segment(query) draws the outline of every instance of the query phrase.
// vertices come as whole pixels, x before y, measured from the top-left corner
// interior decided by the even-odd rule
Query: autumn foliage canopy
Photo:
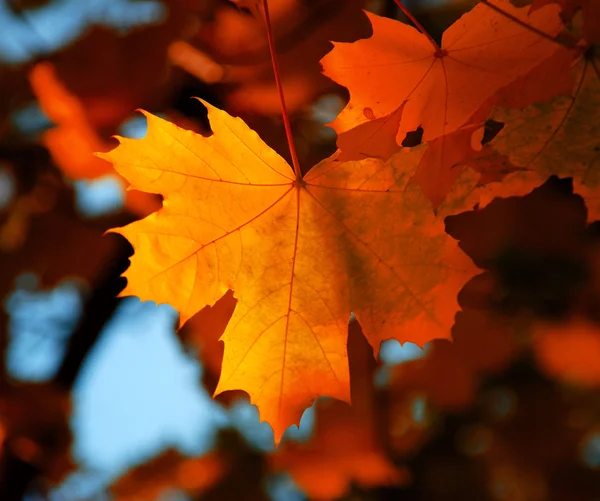
[[[93,180],[110,174],[124,191],[124,217],[109,219],[96,226],[82,267],[56,271],[62,243],[31,251],[30,263],[48,286],[69,275],[82,276],[96,287],[103,282],[100,262],[126,260],[124,239],[132,246],[123,284],[102,292],[113,301],[124,295],[171,306],[179,313],[178,335],[183,345],[197,352],[205,368],[204,384],[223,405],[231,405],[244,392],[274,433],[275,450],[266,456],[261,470],[249,473],[247,446],[229,435],[207,456],[189,458],[172,449],[123,476],[110,490],[117,500],[156,499],[166,486],[179,489],[196,499],[247,499],[266,496],[254,478],[286,472],[309,499],[339,499],[355,485],[388,500],[385,493],[413,492],[411,499],[591,500],[600,487],[592,478],[594,466],[574,459],[600,426],[597,398],[600,385],[600,274],[597,220],[600,216],[600,3],[595,0],[488,0],[460,5],[442,29],[397,1],[362,12],[363,1],[336,2],[333,17],[319,25],[317,7],[295,2],[247,0],[193,12],[209,28],[196,34],[185,22],[194,9],[175,1],[166,24],[135,33],[126,46],[135,65],[152,42],[165,48],[144,63],[154,69],[163,59],[204,84],[187,92],[184,109],[197,115],[162,109],[168,85],[114,77],[112,92],[103,94],[73,77],[73,55],[32,64],[26,75],[40,107],[54,125],[38,138],[64,179]],[[311,124],[302,110],[327,93],[348,99],[330,123]],[[319,397],[333,397],[317,401],[314,433],[307,443],[297,443],[285,433]],[[389,366],[382,347],[391,339],[426,349],[419,358]],[[110,135],[139,106],[159,112],[142,111],[148,129],[141,139]],[[16,385],[5,397],[4,433],[19,436],[16,413],[23,400]],[[568,464],[581,490],[551,474]],[[310,33],[284,31],[293,10]],[[54,209],[29,209],[30,217],[50,217]],[[335,131],[335,142],[317,138],[327,126]],[[58,257],[36,268],[37,253]],[[441,451],[444,436],[459,459]],[[248,49],[230,38],[236,26]],[[45,463],[32,461],[39,474],[49,475]],[[248,55],[253,49],[264,56],[258,64]],[[110,272],[118,282],[123,267]],[[478,495],[462,490],[472,483]],[[25,458],[16,445],[12,456]]]

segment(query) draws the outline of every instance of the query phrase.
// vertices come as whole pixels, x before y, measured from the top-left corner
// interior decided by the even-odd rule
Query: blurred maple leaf
[[[210,453],[204,456],[196,458],[183,456],[176,449],[169,449],[147,462],[132,469],[112,484],[110,491],[115,501],[135,501],[143,499],[148,501],[159,499],[161,494],[168,489],[179,489],[191,495],[197,495],[210,488],[222,477],[226,470],[222,457],[215,453]]]
[[[57,77],[54,66],[49,63],[40,63],[35,65],[30,73],[30,81],[32,89],[38,99],[41,108],[50,120],[58,125],[42,134],[42,142],[49,150],[57,164],[68,178],[75,179],[93,179],[114,172],[110,163],[93,155],[94,152],[107,150],[111,147],[104,143],[89,122],[87,112],[78,98],[67,90],[64,85]]]
[[[346,347],[347,325],[351,311],[358,317],[369,341],[377,350],[382,340],[392,338],[422,344],[433,338],[447,338],[457,309],[456,294],[476,269],[447,235],[417,186],[406,186],[423,151],[401,152],[387,163],[377,160],[342,163],[330,158],[317,165],[302,179],[295,180],[290,166],[240,120],[208,105],[213,135],[206,139],[147,113],[149,131],[143,140],[120,139],[120,147],[101,156],[113,162],[117,171],[131,182],[133,188],[165,196],[162,210],[117,231],[126,237],[136,249],[131,266],[125,274],[129,282],[123,294],[173,305],[181,313],[181,325],[206,305],[213,304],[230,288],[239,302],[222,338],[225,348],[222,372],[217,392],[236,389],[247,391],[264,419],[273,426],[277,442],[287,426],[298,422],[303,410],[319,396],[326,395],[348,401],[349,393]]]
[[[74,463],[69,450],[72,440],[68,419],[71,408],[70,396],[64,389],[50,383],[11,384],[3,384],[0,396],[0,463],[4,465],[7,461],[7,456],[11,455],[36,468],[53,484],[59,484],[74,468]]]
[[[270,499],[265,492],[264,485],[266,470],[262,455],[250,449],[240,436],[233,430],[226,429],[219,432],[216,445],[212,451],[200,457],[187,457],[172,449],[168,449],[144,463],[135,467],[113,483],[109,490],[116,501],[152,501],[162,499],[162,494],[171,489],[176,489],[184,492],[192,499],[199,501],[235,501],[242,499],[257,501],[266,501]]]
[[[73,94],[69,92],[58,78],[55,69],[51,63],[37,63],[30,72],[30,83],[42,109],[57,126],[43,133],[41,141],[48,149],[57,165],[67,177],[74,180],[85,179],[94,179],[107,175],[116,175],[125,189],[127,182],[116,174],[110,163],[94,155],[97,151],[106,151],[111,148],[110,144],[102,139],[91,124],[89,115],[82,102]],[[125,206],[137,215],[145,215],[159,208],[158,201],[150,195],[128,190],[125,195]]]
[[[580,318],[558,324],[540,323],[533,326],[533,340],[536,357],[543,371],[549,375],[583,387],[600,387],[600,329],[598,325]]]
[[[172,61],[205,82],[225,84],[221,89],[230,112],[265,115],[280,115],[280,103],[273,76],[262,16],[253,17],[225,2],[216,8],[211,19],[204,23],[196,34],[189,37],[188,44],[172,43],[170,54]],[[362,10],[365,0],[322,0],[318,2],[309,2],[297,0],[276,0],[269,2],[283,85],[286,90],[286,102],[288,111],[293,114],[299,111],[321,93],[333,87],[331,80],[322,75],[319,61],[330,48],[330,40],[352,41],[369,34],[368,22]],[[245,0],[236,4],[254,11],[255,0]]]

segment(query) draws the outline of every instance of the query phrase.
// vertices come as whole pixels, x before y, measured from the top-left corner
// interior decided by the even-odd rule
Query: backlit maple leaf
[[[382,340],[391,338],[423,344],[433,338],[448,338],[457,308],[457,293],[476,268],[444,231],[443,221],[436,219],[419,187],[407,184],[424,150],[401,151],[386,163],[376,159],[342,163],[333,157],[318,164],[302,179],[296,179],[289,165],[240,120],[207,104],[213,135],[207,138],[185,130],[148,113],[148,132],[143,140],[120,139],[120,146],[102,157],[113,162],[117,171],[136,189],[164,195],[162,210],[118,230],[135,248],[124,294],[173,305],[181,313],[181,324],[208,304],[214,304],[230,288],[239,302],[222,337],[225,347],[221,377],[216,393],[239,388],[249,393],[262,418],[273,426],[277,442],[288,425],[298,422],[303,410],[319,396],[326,395],[349,401],[349,382],[346,346],[348,319],[353,311],[376,352]]]
[[[535,10],[543,7],[551,3],[557,3],[562,9],[561,15],[565,20],[570,22],[578,11],[581,11],[582,35],[590,43],[600,43],[600,3],[596,0],[534,0],[531,5],[530,12],[534,12]]]
[[[467,123],[469,119],[501,89],[528,74],[545,60],[565,49],[499,13],[488,5],[480,3],[446,30],[443,35],[441,50],[438,54],[427,37],[412,27],[394,20],[367,13],[373,27],[373,37],[352,43],[334,43],[334,48],[322,61],[325,74],[350,90],[350,102],[332,124],[338,133],[347,131],[363,123],[389,115],[407,100],[396,140],[400,145],[407,132],[423,127],[423,140],[428,141],[449,134]],[[529,8],[516,8],[507,0],[495,0],[489,3],[552,37],[563,29],[558,14],[558,5],[547,6],[528,15]]]
[[[597,120],[600,115],[600,61],[591,57],[582,56],[574,66],[575,86],[572,96],[561,96],[549,102],[535,104],[524,110],[498,110],[493,118],[507,124],[493,142],[494,149],[509,156],[514,163],[536,171],[545,177],[555,174],[570,175],[591,186],[600,185],[600,176],[594,167],[600,158],[598,150],[600,131],[600,125]]]
[[[482,197],[489,198],[522,195],[543,183],[550,175],[573,177],[575,190],[587,200],[590,220],[600,217],[600,178],[598,167],[600,160],[600,62],[591,49],[576,59],[571,71],[574,78],[573,94],[566,96],[559,96],[548,102],[537,103],[522,109],[496,108],[491,117],[505,126],[488,146],[508,158],[513,165],[523,168],[523,171],[508,175],[502,183],[496,183],[482,190]]]

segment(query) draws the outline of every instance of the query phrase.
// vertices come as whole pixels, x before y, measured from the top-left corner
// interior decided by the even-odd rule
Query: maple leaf
[[[413,176],[412,181],[420,185],[435,209],[439,207],[461,173],[467,161],[477,156],[478,152],[471,145],[483,134],[483,128],[479,125],[472,125],[459,129],[451,134],[432,140],[422,158],[418,168]]]
[[[600,207],[597,202],[600,185],[600,172],[597,167],[600,160],[600,123],[598,119],[600,112],[600,61],[594,57],[593,51],[589,50],[576,60],[572,70],[575,82],[572,94],[565,96],[559,96],[548,102],[537,103],[522,109],[497,108],[492,114],[493,119],[504,124],[503,130],[489,144],[491,148],[508,158],[511,163],[524,169],[506,177],[503,183],[491,185],[488,189],[486,197],[523,195],[544,182],[550,175],[573,176],[575,188],[588,202],[589,218],[596,219],[600,213]]]
[[[495,128],[495,122],[491,127],[486,123],[465,126],[450,134],[431,141],[427,150],[423,156],[411,181],[420,185],[437,212],[442,205],[442,213],[451,214],[447,209],[448,204],[456,203],[454,213],[469,208],[465,200],[457,203],[456,194],[461,188],[454,185],[468,183],[471,192],[480,186],[490,183],[500,181],[512,172],[525,170],[512,164],[507,156],[498,152],[489,146],[484,140],[488,130]],[[474,205],[480,201],[476,192],[466,199]],[[474,172],[463,175],[463,171],[468,168]],[[447,198],[449,193],[453,193],[451,197]]]
[[[595,0],[534,0],[529,11],[533,12],[538,9],[551,3],[557,3],[561,8],[561,15],[565,20],[571,22],[577,11],[581,10],[582,32],[583,37],[590,43],[600,43],[600,4]]]
[[[423,127],[423,140],[428,141],[449,134],[465,124],[481,107],[493,104],[490,100],[499,90],[531,72],[536,67],[562,49],[551,41],[497,12],[488,5],[478,4],[443,33],[441,50],[436,50],[428,38],[412,27],[394,20],[367,13],[373,27],[373,37],[353,43],[334,43],[334,49],[322,59],[323,73],[350,90],[350,101],[331,126],[340,134],[361,124],[390,114],[407,100],[396,139],[399,145],[407,132]],[[557,6],[548,6],[527,15],[528,8],[515,8],[506,0],[488,2],[524,23],[553,37],[562,30]]]
[[[571,71],[574,59],[579,53],[579,48],[569,48],[571,41],[565,41],[566,47],[557,49],[553,56],[546,59],[525,75],[517,79],[509,85],[500,90],[493,100],[499,106],[521,109],[532,104],[551,100],[558,95],[571,95],[575,81]]]
[[[488,144],[503,129],[505,124],[491,118],[485,121],[487,110],[485,106],[472,117],[472,122],[447,135],[432,140],[412,180],[421,186],[436,210],[442,205],[462,174],[465,168],[470,168],[480,174],[473,188],[500,181],[511,172],[524,171],[528,169],[513,164],[507,154],[498,152]],[[493,99],[503,107],[521,109],[533,103],[548,101],[561,94],[568,95],[572,92],[574,82],[571,72],[574,50],[557,50],[553,57],[547,59],[528,74],[516,80],[499,91]],[[485,204],[486,198],[477,200],[477,194],[472,195],[470,202]],[[471,208],[460,204],[456,207],[460,209]],[[464,182],[470,175],[466,174],[460,182]]]
[[[590,57],[582,56],[575,67],[576,83],[571,96],[560,96],[549,102],[538,103],[523,110],[498,109],[492,118],[506,124],[504,128],[492,143],[496,150],[509,156],[514,163],[536,171],[544,177],[554,174],[569,175],[577,178],[585,184],[596,186],[600,180],[600,176],[594,166],[599,157],[597,149],[600,126],[595,119],[598,115],[600,107],[600,77],[598,61]]]
[[[290,166],[241,121],[207,104],[213,136],[200,136],[147,113],[148,133],[142,140],[119,138],[120,146],[102,157],[113,162],[117,171],[136,189],[164,195],[163,209],[116,231],[130,240],[136,252],[125,275],[129,282],[122,295],[137,295],[142,299],[171,304],[180,312],[182,324],[205,306],[213,304],[231,288],[238,302],[222,338],[225,344],[221,378],[216,393],[239,388],[247,392],[279,440],[287,426],[298,422],[303,410],[322,394],[349,401],[348,364],[346,350],[347,326],[351,311],[355,313],[376,352],[382,340],[391,338],[423,344],[433,338],[447,338],[458,306],[455,296],[476,268],[445,232],[419,188],[407,184],[424,150],[400,151],[386,163],[376,159],[342,163],[332,157],[316,165],[303,179],[295,179]]]
[[[337,140],[337,147],[341,150],[338,159],[342,161],[360,160],[365,158],[372,157],[379,158],[385,161],[400,149],[396,141],[396,136],[402,115],[405,102],[397,110],[387,116],[364,123],[346,132],[339,134]]]

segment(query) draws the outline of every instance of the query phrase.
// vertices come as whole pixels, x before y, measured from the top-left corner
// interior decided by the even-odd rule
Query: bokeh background
[[[124,284],[119,277],[133,251],[122,238],[103,232],[146,215],[160,206],[160,199],[124,190],[124,182],[92,152],[114,148],[113,134],[142,138],[146,120],[134,110],[141,107],[197,132],[209,132],[204,107],[192,97],[201,97],[243,119],[286,159],[288,155],[263,27],[245,10],[225,0],[0,0],[0,355],[0,500],[57,501],[231,499],[290,501],[307,499],[514,500],[600,500],[600,371],[598,226],[586,223],[584,202],[572,193],[571,180],[554,178],[527,196],[492,203],[488,208],[448,218],[447,230],[484,271],[463,289],[453,342],[432,342],[423,349],[409,343],[385,342],[377,363],[356,322],[349,324],[354,408],[321,398],[285,436],[282,446],[275,452],[272,432],[242,394],[211,398],[219,374],[222,351],[218,338],[236,301],[229,295],[176,332],[177,314],[171,307],[131,298],[114,299]],[[335,41],[353,41],[371,33],[362,8],[405,21],[393,0],[270,0],[284,85],[301,163],[306,169],[335,150],[335,133],[326,126],[344,106],[347,92],[320,74],[319,61]],[[416,0],[404,3],[435,37],[474,4],[468,1]]]

